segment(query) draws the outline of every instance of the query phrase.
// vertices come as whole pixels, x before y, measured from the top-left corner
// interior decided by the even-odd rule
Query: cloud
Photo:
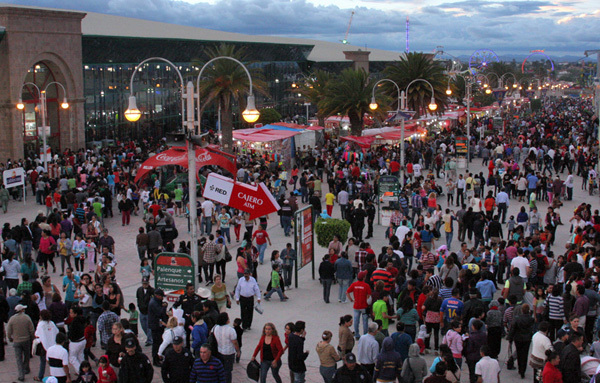
[[[9,3],[96,12],[240,33],[272,35],[318,39],[336,42],[344,38],[351,10],[355,12],[348,39],[354,45],[399,51],[405,47],[405,7],[412,4],[410,15],[410,49],[429,52],[439,45],[443,45],[445,50],[455,55],[469,54],[479,48],[489,48],[500,54],[521,53],[544,48],[549,55],[576,54],[595,47],[592,31],[600,29],[600,11],[591,8],[589,2],[575,0],[563,1],[552,0],[516,1],[444,0],[436,5],[435,0],[402,0],[397,2],[385,0],[340,1],[335,4],[333,0],[316,4],[311,0],[209,0],[191,3],[183,0],[8,0]]]

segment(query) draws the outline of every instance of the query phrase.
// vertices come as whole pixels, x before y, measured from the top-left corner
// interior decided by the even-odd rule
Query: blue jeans
[[[223,368],[224,368],[225,373],[225,377],[226,383],[231,383],[232,381],[232,372],[235,361],[236,354],[233,354],[229,355],[222,355]]]
[[[301,197],[301,202],[304,203],[308,202],[308,191],[307,187],[300,187]]]
[[[283,265],[283,275],[284,283],[286,286],[290,286],[292,282],[293,264],[292,262],[292,265]]]
[[[446,232],[446,243],[448,251],[450,251],[451,247],[451,243],[453,238],[453,232]]]
[[[280,286],[276,288],[271,288],[271,290],[265,295],[265,299],[270,299],[271,295],[276,291],[281,301],[284,301],[284,297]]]
[[[321,281],[323,285],[323,298],[326,303],[329,303],[330,292],[332,283],[333,283],[333,279],[322,279]]]
[[[319,366],[319,371],[325,383],[331,383],[334,375],[336,371],[336,366],[329,367]]]
[[[281,217],[282,227],[283,227],[285,236],[286,236],[290,235],[291,227],[291,221],[292,221],[291,217],[287,216],[283,216]]]
[[[267,243],[265,243],[261,245],[257,245],[257,248],[259,252],[259,263],[262,264],[264,259],[264,255],[267,245]]]
[[[231,243],[230,232],[230,227],[221,227],[220,229],[224,238],[225,236],[227,239],[227,243]]]
[[[292,370],[292,373],[293,383],[305,383],[305,376],[306,372],[293,372]]]
[[[276,367],[272,367],[272,361],[262,361],[260,365],[261,366],[260,379],[260,383],[266,383],[267,375],[267,374],[270,368],[271,370],[274,378],[276,382],[277,383],[282,383],[282,381],[279,375],[279,370],[282,364],[281,360],[279,360]]]
[[[42,346],[42,354],[39,356],[40,360],[39,368],[38,377],[40,380],[40,381],[44,378],[45,374],[46,364],[46,351]]]
[[[16,360],[18,373],[18,378],[24,378],[26,372],[30,370],[30,366],[29,364],[31,352],[31,341],[26,341],[24,342],[14,342],[13,346],[15,353]]]
[[[153,343],[152,333],[153,332],[149,331],[148,324],[148,316],[149,315],[140,313],[139,316],[139,321],[141,325],[142,329],[146,335],[146,343]]]
[[[354,309],[354,323],[355,337],[358,338],[360,334],[359,328],[360,324],[361,316],[363,320],[363,334],[366,334],[368,331],[368,314],[366,313],[366,309]]]
[[[346,302],[346,292],[350,284],[351,279],[338,279],[339,287],[339,294],[338,299],[342,302]]]
[[[201,235],[208,235],[211,233],[212,229],[212,217],[203,217],[202,220]]]
[[[22,252],[23,256],[27,255],[31,255],[32,247],[32,241],[22,241],[21,245],[22,247]]]

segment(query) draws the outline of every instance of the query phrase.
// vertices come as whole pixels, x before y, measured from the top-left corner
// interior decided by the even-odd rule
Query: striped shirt
[[[452,297],[452,292],[453,288],[448,288],[444,287],[439,290],[439,297],[443,299],[447,299]]]
[[[564,302],[563,297],[559,295],[560,296],[549,295],[546,299],[545,306],[549,308],[549,319],[558,320],[562,320],[565,318],[564,309]]]
[[[414,194],[412,197],[412,205],[413,209],[421,209],[423,205],[422,199],[420,195],[418,194]]]
[[[69,365],[68,355],[68,351],[61,345],[56,344],[48,348],[46,354],[46,358],[48,362],[50,375],[58,378],[62,377],[66,377],[66,373],[63,367]]]
[[[443,282],[440,276],[438,275],[433,275],[432,277],[427,280],[426,285],[439,290],[442,288],[443,284]],[[449,297],[444,297],[444,299],[450,297],[448,296]]]
[[[385,285],[384,289],[386,292],[390,292],[394,284],[394,279],[391,273],[385,269],[383,269],[379,268],[372,272],[371,281],[374,286],[378,281],[383,281]]]
[[[204,363],[201,358],[196,359],[190,372],[189,382],[192,383],[200,382],[205,383],[226,383],[225,374],[222,362],[216,358],[211,356],[211,357],[207,363]]]

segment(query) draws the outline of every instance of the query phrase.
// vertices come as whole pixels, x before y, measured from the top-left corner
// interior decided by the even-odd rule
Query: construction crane
[[[340,41],[344,44],[348,44],[348,37],[352,21],[354,13],[356,12],[352,11],[351,14],[347,29],[345,35],[344,39]]]

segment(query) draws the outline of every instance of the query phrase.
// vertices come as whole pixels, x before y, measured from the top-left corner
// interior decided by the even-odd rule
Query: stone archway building
[[[4,27],[4,31],[0,31],[0,92],[0,160],[24,158],[24,136],[23,113],[16,108],[29,69],[38,63],[43,63],[53,72],[56,81],[64,85],[70,105],[69,109],[60,111],[60,150],[69,148],[75,150],[85,147],[83,78],[82,67],[82,37],[81,20],[85,17],[86,13],[45,10],[19,7],[0,7],[0,27]]]

